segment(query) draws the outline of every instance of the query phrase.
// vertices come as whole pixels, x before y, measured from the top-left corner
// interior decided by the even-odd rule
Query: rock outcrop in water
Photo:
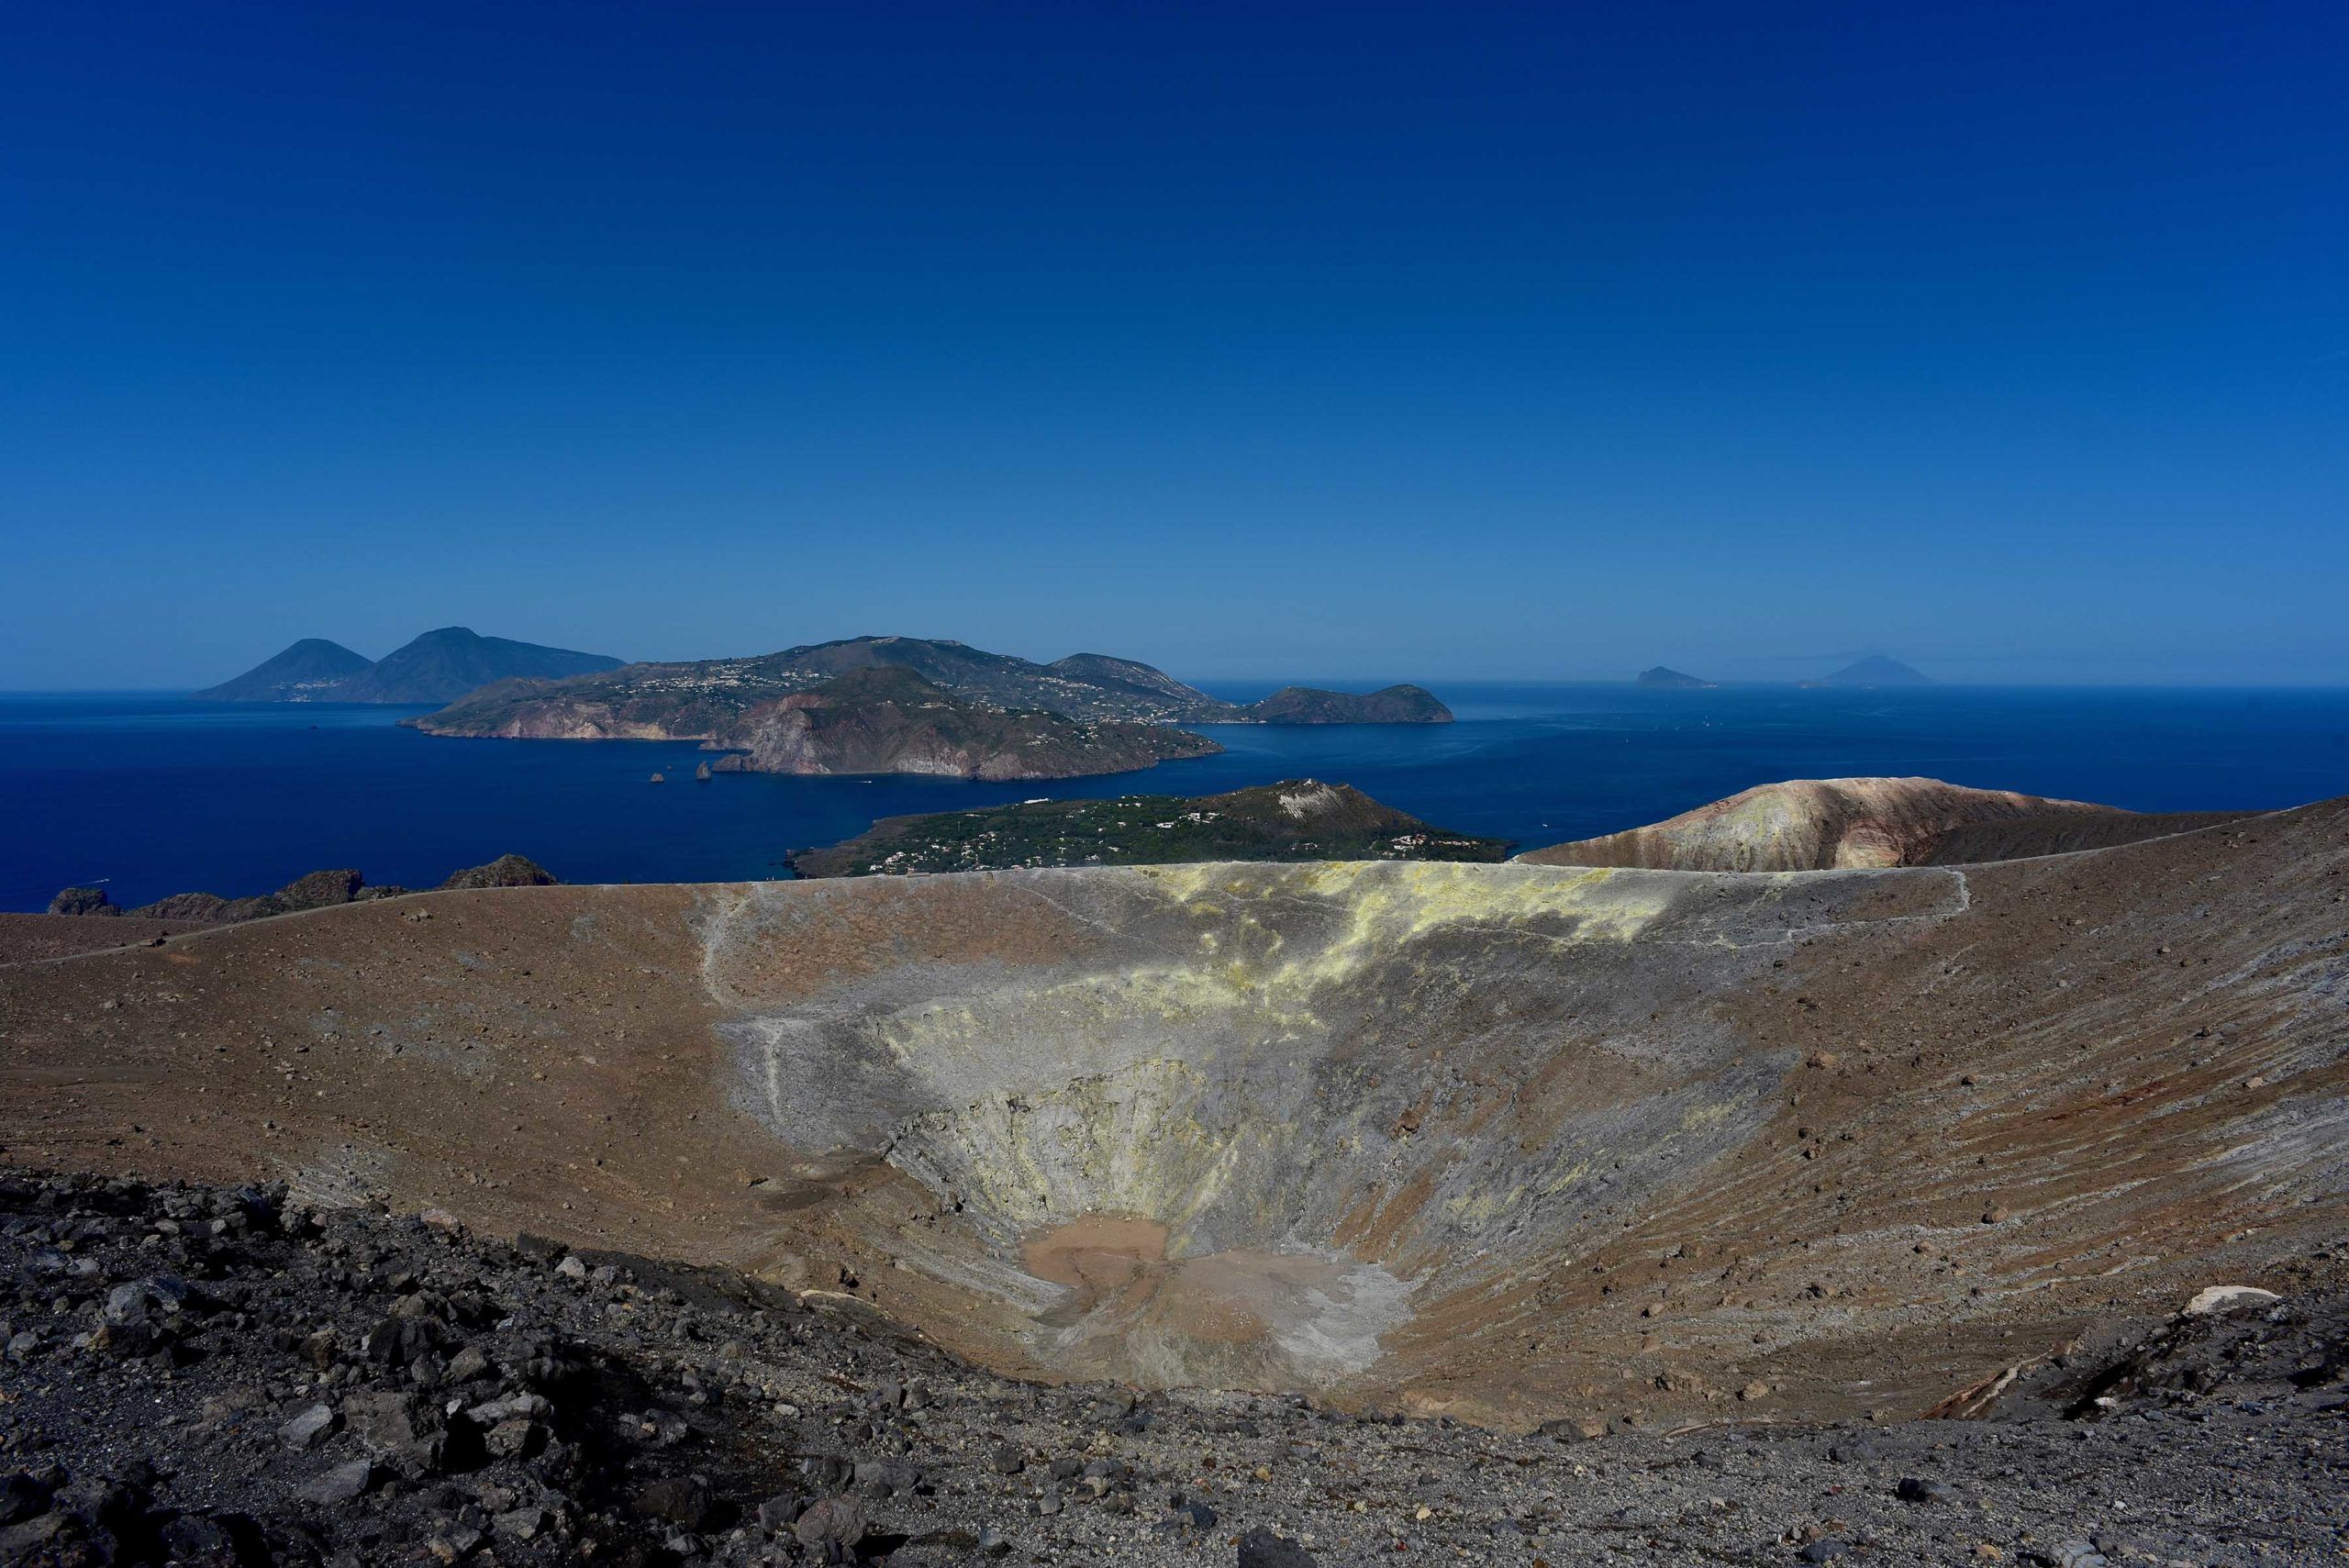
[[[1958,863],[2104,847],[2233,820],[2235,813],[2142,815],[2099,805],[1960,786],[1928,778],[1804,779],[1761,785],[1650,826],[1529,851],[1519,859],[1532,864],[1644,867],[1649,869],[1718,872],[1773,872]]]
[[[1092,864],[1129,865],[1208,862],[1395,860],[1494,862],[1507,859],[1509,841],[1451,832],[1380,804],[1348,785],[1294,780],[1213,796],[1126,795],[1105,800],[1036,801],[978,810],[884,818],[864,833],[830,847],[796,852],[789,863],[802,876],[905,874]]]

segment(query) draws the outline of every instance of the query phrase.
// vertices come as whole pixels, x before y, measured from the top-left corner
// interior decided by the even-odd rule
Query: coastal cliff
[[[909,670],[884,667],[846,674],[818,689],[754,708],[714,742],[738,750],[716,764],[719,772],[760,772],[807,775],[907,773],[998,781],[1070,777],[1135,770],[1174,758],[1213,755],[1223,749],[1213,741],[1168,726],[1125,722],[1087,723],[1037,710],[1004,712],[961,701]]]

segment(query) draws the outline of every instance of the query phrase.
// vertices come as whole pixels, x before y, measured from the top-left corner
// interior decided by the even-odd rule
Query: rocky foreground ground
[[[1230,1563],[1272,1568],[1422,1559],[1508,1564],[1638,1562],[2316,1563],[2349,1553],[2349,1306],[2339,1248],[2308,1260],[2305,1291],[2164,1326],[2023,1377],[1986,1419],[1509,1437],[1455,1424],[1343,1414],[1290,1397],[1026,1385],[977,1372],[841,1302],[800,1298],[732,1274],[469,1236],[442,1217],[306,1208],[276,1191],[28,1175],[0,1178],[0,1562],[195,1564],[1022,1562]]]

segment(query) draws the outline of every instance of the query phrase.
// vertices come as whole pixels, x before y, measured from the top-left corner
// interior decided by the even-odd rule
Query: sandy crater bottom
[[[1382,1267],[1324,1250],[1263,1251],[1242,1248],[1169,1257],[1170,1229],[1155,1220],[1131,1215],[1091,1214],[1038,1230],[1021,1242],[1021,1264],[1029,1275],[1065,1290],[1065,1299],[1038,1315],[1033,1344],[1039,1359],[1074,1376],[1117,1376],[1150,1386],[1217,1385],[1271,1389],[1327,1385],[1371,1366],[1380,1353],[1380,1336],[1408,1321],[1408,1286]]]

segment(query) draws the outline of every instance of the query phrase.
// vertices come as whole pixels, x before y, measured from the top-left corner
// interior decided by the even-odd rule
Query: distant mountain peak
[[[328,639],[308,637],[235,679],[194,694],[200,699],[237,701],[318,701],[361,703],[447,703],[493,683],[514,677],[554,679],[620,668],[622,660],[480,635],[465,626],[448,626],[424,633],[380,661],[368,660]]]
[[[1636,685],[1649,689],[1714,689],[1718,684],[1659,664],[1642,672],[1635,679]]]
[[[1929,678],[1907,664],[1885,655],[1867,656],[1812,684],[1821,685],[1892,686],[1931,684]]]
[[[239,676],[193,694],[201,700],[271,702],[340,700],[331,695],[340,684],[372,669],[373,662],[340,644],[321,638],[304,638]]]

